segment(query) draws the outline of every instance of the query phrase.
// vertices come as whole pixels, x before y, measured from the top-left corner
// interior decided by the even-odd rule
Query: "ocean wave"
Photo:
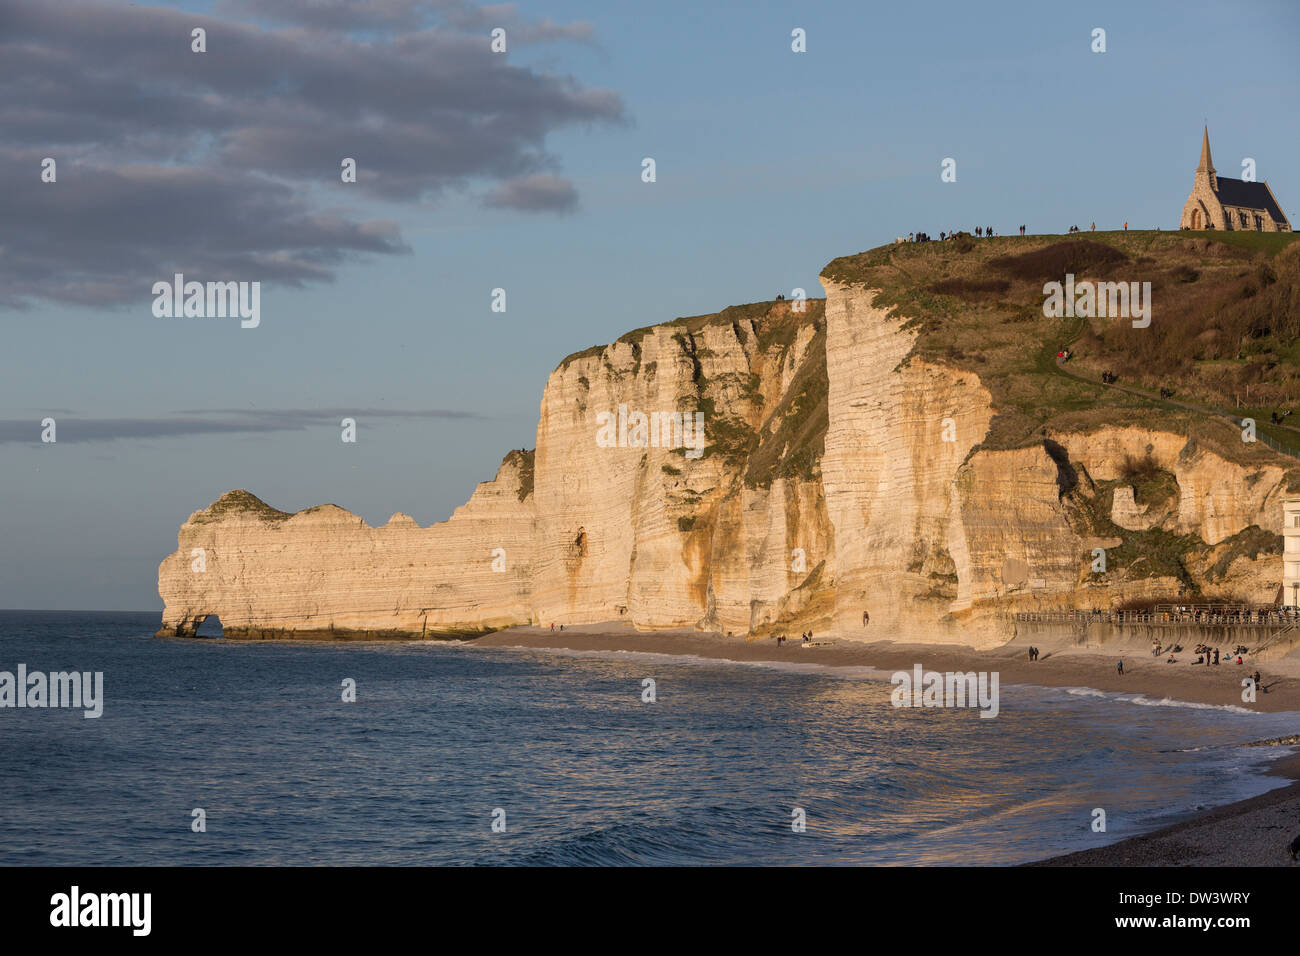
[[[1064,689],[1071,695],[1105,699],[1144,706],[1155,706],[1205,710],[1212,710],[1258,716],[1260,712],[1232,704],[1212,704],[1180,700],[1168,697],[1156,699],[1142,694],[1134,694],[1107,692],[1085,687],[1072,687]]]

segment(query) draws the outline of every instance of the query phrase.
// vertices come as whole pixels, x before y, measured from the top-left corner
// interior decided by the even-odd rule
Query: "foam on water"
[[[1183,708],[1187,709],[1208,710],[1258,716],[1258,712],[1234,704],[1214,704],[1187,701],[1166,697],[1157,699],[1141,694],[1102,691],[1086,687],[1071,687],[1064,689],[1071,695],[1097,698],[1143,706]]]

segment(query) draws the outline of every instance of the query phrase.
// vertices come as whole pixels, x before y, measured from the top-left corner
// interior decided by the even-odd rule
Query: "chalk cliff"
[[[741,636],[780,625],[823,628],[829,621],[834,551],[818,471],[826,423],[824,310],[822,300],[742,306],[631,332],[614,343],[570,356],[551,375],[542,398],[536,450],[509,454],[492,482],[483,483],[450,520],[423,529],[401,514],[379,529],[332,505],[284,515],[243,490],[229,493],[182,525],[178,550],[160,565],[159,588],[166,605],[160,634],[189,636],[207,615],[217,614],[230,637],[376,637],[478,633],[512,624],[628,620],[643,628],[698,626]]]
[[[230,492],[181,526],[177,550],[159,566],[159,590],[166,604],[160,635],[188,636],[207,615],[217,614],[232,638],[468,635],[512,625],[625,621],[645,629],[691,626],[740,637],[811,629],[843,639],[952,641],[987,646],[1007,639],[1012,610],[1105,606],[1180,590],[1271,602],[1281,580],[1281,499],[1296,479],[1295,461],[1260,445],[1238,454],[1224,421],[1043,416],[1031,428],[1008,402],[1003,378],[925,347],[925,326],[877,289],[828,267],[825,301],[758,303],[650,327],[564,359],[545,383],[534,451],[515,451],[449,520],[423,529],[401,513],[377,529],[333,504],[285,515],[244,491]]]

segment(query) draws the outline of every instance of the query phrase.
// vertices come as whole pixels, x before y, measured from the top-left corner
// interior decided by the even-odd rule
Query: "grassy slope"
[[[913,355],[976,372],[993,394],[996,416],[984,448],[1022,447],[1040,440],[1044,425],[1071,432],[1109,424],[1161,425],[1193,436],[1235,460],[1260,460],[1266,450],[1245,444],[1220,420],[1158,401],[1161,387],[1173,387],[1176,399],[1244,415],[1236,401],[1249,397],[1257,409],[1300,405],[1300,247],[1297,234],[1208,233],[1134,231],[985,239],[886,246],[835,260],[822,272],[826,277],[882,290],[877,302],[892,306],[920,332]],[[1067,270],[1079,280],[1152,282],[1152,327],[1136,330],[1125,319],[1049,319],[1042,314],[1044,282],[1062,281]],[[1069,343],[1076,352],[1068,368],[1097,382],[1096,386],[1061,375],[1054,354]],[[1119,373],[1121,383],[1152,393],[1150,399],[1102,387],[1099,374],[1107,370]],[[1300,449],[1300,433],[1270,427],[1265,411],[1258,430]]]

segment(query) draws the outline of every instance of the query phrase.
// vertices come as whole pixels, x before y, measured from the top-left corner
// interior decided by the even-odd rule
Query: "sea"
[[[81,709],[0,708],[0,865],[1011,865],[1113,842],[1284,784],[1262,772],[1284,749],[1240,745],[1297,731],[1300,717],[1093,691],[1002,684],[997,718],[980,718],[978,709],[893,707],[888,674],[865,668],[739,663],[672,655],[485,647],[470,641],[387,643],[248,642],[154,638],[159,613],[0,611],[0,672],[102,672],[102,716],[88,719]]]

